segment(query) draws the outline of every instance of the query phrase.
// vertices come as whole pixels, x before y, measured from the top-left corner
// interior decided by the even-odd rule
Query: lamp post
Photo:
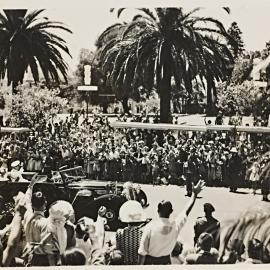
[[[87,103],[86,114],[88,120],[88,113],[90,92],[95,92],[99,89],[97,88],[99,87],[91,85],[91,66],[89,65],[85,65],[84,68],[84,85],[78,86],[77,90],[80,91],[86,92],[87,94],[87,100],[86,98]]]

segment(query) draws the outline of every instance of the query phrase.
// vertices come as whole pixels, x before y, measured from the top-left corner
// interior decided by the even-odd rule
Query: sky
[[[210,16],[219,19],[228,28],[233,21],[237,22],[243,34],[243,39],[247,50],[260,50],[264,48],[267,41],[270,40],[270,32],[269,28],[270,20],[269,14],[270,10],[270,1],[266,0],[260,0],[254,1],[250,0],[224,1],[220,0],[202,1],[172,1],[168,0],[164,1],[136,0],[131,1],[123,0],[94,0],[74,0],[76,1],[64,0],[0,0],[0,8],[27,8],[30,10],[44,8],[45,10],[43,14],[51,20],[60,21],[66,24],[73,32],[73,34],[63,33],[61,31],[61,36],[65,38],[70,49],[72,58],[64,57],[68,63],[70,68],[70,72],[74,71],[78,62],[79,53],[81,48],[86,48],[94,50],[94,44],[99,34],[110,25],[118,21],[116,14],[108,11],[112,7],[129,7],[129,10],[124,13],[120,21],[131,19],[136,7],[140,7],[175,6],[183,6],[187,11],[199,6],[203,8],[197,15]],[[231,9],[231,14],[229,15],[220,7],[228,5]]]

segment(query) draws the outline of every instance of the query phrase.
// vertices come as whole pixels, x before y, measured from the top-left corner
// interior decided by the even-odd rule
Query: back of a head
[[[254,238],[248,242],[248,254],[249,258],[261,260],[263,255],[263,244],[259,240]]]
[[[32,207],[35,209],[40,209],[44,207],[46,203],[46,200],[42,192],[39,191],[34,193],[33,194],[31,199]]]
[[[62,256],[62,265],[85,265],[86,263],[86,256],[84,252],[81,249],[77,248],[73,248],[66,250]]]
[[[158,205],[158,212],[161,217],[163,217],[168,218],[171,214],[173,212],[173,208],[171,202],[169,201],[163,201],[165,200],[161,201]]]
[[[109,265],[124,265],[124,257],[123,253],[119,250],[115,250],[111,252],[109,261]]]
[[[212,212],[216,211],[215,210],[214,206],[210,203],[205,203],[203,207],[204,207],[204,211],[206,215],[212,215]]]
[[[213,238],[211,234],[207,233],[202,233],[199,237],[197,242],[198,248],[199,246],[202,250],[206,251],[210,251],[213,246]]]

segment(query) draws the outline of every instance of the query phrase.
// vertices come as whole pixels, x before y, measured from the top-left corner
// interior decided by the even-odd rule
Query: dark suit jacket
[[[203,251],[200,252],[195,254],[191,254],[187,255],[186,259],[186,263],[189,264],[217,264],[217,257],[209,252]]]

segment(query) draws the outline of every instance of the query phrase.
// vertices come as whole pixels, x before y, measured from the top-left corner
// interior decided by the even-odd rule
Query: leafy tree
[[[234,85],[237,84],[241,84],[246,80],[248,80],[253,67],[253,59],[248,59],[238,58],[234,66],[234,68],[230,79],[230,83]]]
[[[255,102],[255,95],[259,90],[259,88],[255,86],[253,82],[247,81],[241,84],[235,85],[230,84],[225,91],[225,83],[220,84],[218,87],[218,107],[227,115],[235,115],[237,112],[241,115],[248,115],[252,114],[252,107]]]
[[[10,117],[11,125],[16,127],[25,126],[31,128],[43,122],[47,122],[58,113],[63,112],[61,111],[67,107],[67,100],[63,98],[59,97],[59,89],[48,89],[47,87],[39,85],[35,86],[29,88],[24,85],[17,86],[18,93],[13,97],[13,104]]]
[[[261,51],[255,50],[257,51],[252,52],[251,54],[254,59],[257,58],[261,58]]]
[[[61,52],[68,54],[70,56],[69,50],[64,39],[49,30],[60,30],[66,32],[73,33],[60,22],[49,21],[47,17],[38,17],[45,10],[38,10],[27,13],[26,9],[20,10],[4,10],[4,12],[0,14],[0,74],[1,78],[4,78],[7,72],[8,85],[12,85],[14,91],[19,83],[23,83],[25,73],[29,67],[36,83],[39,81],[39,71],[40,69],[48,85],[52,82],[60,83],[60,75],[62,75],[64,80],[67,81],[67,69],[68,67],[62,56]]]
[[[148,9],[142,8],[140,14],[136,15],[130,23],[126,23],[116,26],[121,29],[121,33],[108,40],[101,48],[100,58],[103,70],[107,77],[114,91],[121,91],[130,92],[129,96],[134,95],[139,87],[142,86],[149,90],[156,86],[160,99],[160,118],[161,122],[169,122],[171,109],[171,91],[173,78],[179,90],[183,84],[188,93],[193,92],[193,81],[200,80],[205,87],[205,79],[207,83],[207,89],[208,105],[213,106],[213,96],[216,97],[215,81],[227,79],[228,72],[228,66],[233,63],[233,58],[231,53],[226,44],[220,40],[230,38],[221,22],[212,18],[194,16],[199,9],[195,9],[188,13],[184,13],[183,8],[157,8],[152,11]],[[115,27],[107,28],[101,35],[103,41],[111,32],[115,33]],[[124,9],[118,9],[118,16],[119,16]]]
[[[261,52],[261,59],[263,60],[267,58],[270,54],[270,41],[269,41],[267,42],[266,43],[265,47]]]
[[[223,111],[227,115],[231,116],[237,113],[241,115],[245,115],[247,116],[252,115],[256,121],[256,119],[261,119],[261,125],[268,125],[268,120],[270,109],[270,100],[269,89],[259,87],[252,81],[246,81],[241,84],[235,85],[230,84],[225,91],[225,83],[220,84],[218,87],[218,105],[219,109]]]
[[[92,70],[91,71],[94,69],[97,64],[95,61],[95,53],[88,49],[82,48],[80,51],[79,58],[79,62],[76,69],[75,74],[78,81],[78,84],[81,85],[84,83],[84,66],[86,65],[90,65]],[[91,75],[92,77],[92,72]]]
[[[233,52],[234,57],[237,58],[243,54],[244,50],[244,43],[242,37],[242,32],[236,22],[233,22],[228,30],[228,34],[230,35],[231,39],[229,39],[228,44]]]

